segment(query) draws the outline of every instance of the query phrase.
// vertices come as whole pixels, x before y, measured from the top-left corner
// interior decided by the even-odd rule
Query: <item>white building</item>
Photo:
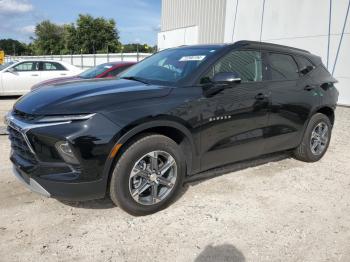
[[[213,43],[228,43],[240,40],[249,40],[262,41],[291,46],[305,49],[322,57],[324,63],[331,73],[334,69],[334,75],[339,81],[337,87],[340,92],[339,103],[350,105],[350,16],[349,12],[350,0],[162,0],[161,31],[158,35],[158,45],[160,49],[183,45]]]

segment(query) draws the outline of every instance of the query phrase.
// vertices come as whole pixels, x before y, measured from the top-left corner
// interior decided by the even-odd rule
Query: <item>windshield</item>
[[[0,65],[0,70],[2,70],[6,68],[15,63],[17,62],[15,61],[12,61],[8,62],[2,65]]]
[[[86,79],[90,79],[94,78],[99,75],[111,68],[113,67],[113,64],[102,64],[95,67],[89,69],[85,71],[80,74],[79,73],[79,77]]]
[[[157,53],[135,65],[130,69],[120,75],[120,78],[138,79],[147,82],[161,82],[171,84],[173,84],[181,80],[189,75],[196,69],[209,57],[214,54],[218,47],[211,47],[205,48],[195,47],[182,48],[170,49]]]

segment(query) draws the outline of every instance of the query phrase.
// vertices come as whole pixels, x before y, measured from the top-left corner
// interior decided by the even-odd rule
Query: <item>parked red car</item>
[[[115,77],[120,73],[136,63],[137,62],[108,62],[110,63],[105,63],[89,69],[75,76],[65,77],[56,78],[44,81],[32,86],[31,90],[33,90],[45,85],[49,85],[54,84],[81,80],[85,79],[102,78],[110,78]]]

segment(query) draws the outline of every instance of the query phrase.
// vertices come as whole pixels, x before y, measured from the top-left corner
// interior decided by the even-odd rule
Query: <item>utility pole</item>
[[[81,48],[80,52],[81,50],[81,69],[85,68],[84,67],[83,62],[83,49]]]
[[[109,62],[109,46],[107,42],[107,62]]]
[[[94,68],[96,65],[96,57],[95,52],[96,54],[95,49],[95,42],[93,39],[92,43],[93,47],[93,52],[94,64]]]
[[[137,62],[139,62],[139,44],[137,41]]]

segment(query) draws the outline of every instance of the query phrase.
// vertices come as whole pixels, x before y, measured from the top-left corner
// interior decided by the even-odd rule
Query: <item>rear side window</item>
[[[61,64],[53,62],[43,62],[43,70],[46,71],[59,71],[66,70]]]
[[[312,71],[315,67],[309,60],[305,58],[300,56],[296,56],[297,61],[299,66],[299,71],[301,75],[305,75]]]
[[[271,77],[272,80],[294,80],[299,78],[298,68],[296,63],[292,56],[284,54],[270,53],[269,58]]]
[[[202,83],[208,82],[213,78],[215,74],[225,72],[235,72],[239,74],[241,78],[242,82],[257,82],[262,81],[263,77],[262,70],[262,64],[261,53],[257,51],[250,51],[233,51],[224,57],[218,62],[217,62],[206,76],[202,78]]]

